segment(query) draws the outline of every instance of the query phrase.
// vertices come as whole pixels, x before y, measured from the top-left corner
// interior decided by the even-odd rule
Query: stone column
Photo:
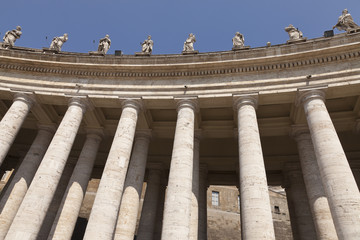
[[[165,196],[167,185],[167,179],[164,175],[166,174],[162,174],[162,178],[161,180],[158,201],[157,206],[157,210],[155,223],[155,227],[154,231],[153,240],[160,240],[161,238],[162,225],[163,217],[164,204],[165,200]]]
[[[1,120],[0,125],[0,165],[1,165],[7,154],[14,140],[22,125],[32,106],[34,102],[33,98],[25,94],[21,93],[17,93],[14,97],[13,103],[5,115]]]
[[[116,230],[114,239],[119,240],[133,240],[134,238],[136,228],[138,212],[139,212],[141,194],[143,185],[149,144],[150,140],[151,132],[150,130],[141,130],[136,132],[133,151],[130,162],[128,172],[126,178],[125,184],[124,191],[121,202]]]
[[[55,130],[55,126],[39,126],[39,129],[37,135],[30,148],[23,160],[19,168],[16,172],[6,191],[2,197],[0,204],[0,239],[4,239],[11,224],[23,199],[25,195],[39,165],[47,149],[54,134]]]
[[[293,203],[289,205],[294,209],[289,214],[293,214],[292,219],[295,219],[296,226],[296,230],[293,231],[294,235],[294,239],[305,240],[310,240],[317,239],[316,235],[315,228],[311,213],[305,186],[300,167],[300,164],[297,162],[286,163],[285,169],[286,181],[285,189],[287,195]]]
[[[238,130],[239,152],[239,164],[240,186],[241,212],[241,218],[242,234],[244,238],[248,240],[269,239],[275,239],[268,188],[264,163],[256,114],[255,108],[257,104],[257,95],[241,95],[235,97],[234,105],[238,116]]]
[[[80,210],[86,191],[87,186],[89,181],[96,157],[101,140],[102,140],[103,134],[102,130],[98,129],[88,129],[86,139],[78,160],[72,174],[61,202],[51,229],[48,239],[71,239]]]
[[[69,103],[69,107],[59,126],[41,163],[28,190],[5,239],[12,240],[36,239],[37,236],[53,197],[66,163],[66,161],[70,152],[84,113],[86,107],[83,101],[78,98],[72,98]]]
[[[61,203],[62,198],[64,195],[68,184],[75,165],[74,163],[75,159],[70,158],[69,157],[65,166],[60,179],[54,195],[52,199],[51,203],[48,209],[45,217],[43,221],[42,220],[42,225],[36,239],[47,239],[48,236],[51,230],[52,225],[54,221],[59,208]]]
[[[114,138],[104,169],[89,219],[84,237],[85,240],[97,239],[108,240],[113,239],[122,195],[132,147],[139,112],[141,108],[141,102],[137,100],[129,99],[124,101],[122,105],[123,109]]]
[[[196,130],[194,140],[194,150],[193,167],[193,171],[192,192],[192,203],[191,210],[190,231],[190,240],[198,240],[198,235],[199,213],[199,162],[200,138],[200,134],[201,134],[200,130]]]
[[[198,228],[198,239],[201,240],[207,240],[207,199],[208,179],[207,181],[208,174],[207,165],[205,164],[200,164],[199,177],[199,216],[198,221],[199,219]]]
[[[292,128],[292,134],[296,140],[299,152],[299,156],[305,185],[308,198],[309,202],[310,209],[312,213],[313,220],[315,227],[317,239],[325,240],[338,240],[337,236],[326,195],[322,185],[319,169],[317,163],[316,158],[309,131],[307,126],[297,126]]]
[[[286,183],[284,182],[282,187],[284,187],[286,193],[286,197],[289,213],[290,218],[291,230],[293,238],[293,240],[298,240],[299,238],[299,236],[297,226],[295,208],[294,203],[290,189],[290,185],[287,181]],[[284,176],[286,175],[284,171],[283,172]]]
[[[335,129],[325,105],[325,93],[320,89],[311,90],[305,89],[299,91],[299,95],[298,99],[304,107],[318,164],[323,185],[329,204],[330,209],[339,240],[348,239],[360,239],[360,228],[355,226],[360,226],[360,194],[346,157]]]
[[[152,240],[153,238],[156,221],[157,208],[158,206],[159,193],[161,182],[162,168],[162,164],[158,163],[152,163],[148,165],[149,170],[149,174],[147,183],[147,187],[145,195],[143,207],[139,224],[139,226],[136,240]]]
[[[178,115],[176,126],[170,170],[168,186],[165,200],[163,226],[162,231],[162,240],[189,239],[190,227],[191,200],[192,188],[193,158],[194,132],[195,113],[196,109],[196,103],[194,99],[183,99],[178,101],[177,109]]]

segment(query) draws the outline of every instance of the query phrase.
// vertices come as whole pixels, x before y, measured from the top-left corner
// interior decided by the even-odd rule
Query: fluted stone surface
[[[48,239],[71,239],[82,203],[84,198],[97,153],[102,137],[102,130],[89,129],[86,138],[86,140],[68,184],[67,183],[67,188],[63,197],[50,232]]]
[[[242,235],[244,239],[248,240],[271,239],[275,239],[274,229],[273,225],[268,188],[263,157],[257,120],[255,108],[256,104],[256,100],[255,96],[237,96],[235,99],[235,109],[237,110],[238,124],[239,163],[241,210],[241,217]]]
[[[328,199],[329,205],[339,240],[356,239],[360,239],[360,228],[355,226],[360,226],[360,194],[348,162],[341,144],[324,102],[325,98],[324,92],[320,90],[308,90],[304,89],[300,94],[299,99],[303,105],[311,135],[323,185]]]
[[[161,240],[189,239],[190,227],[191,204],[192,186],[193,164],[194,127],[195,115],[195,110],[196,106],[194,100],[186,100],[188,99],[178,101],[178,114],[175,133],[168,185],[165,201],[162,233]]]
[[[39,167],[11,226],[5,239],[12,240],[21,240],[36,239],[53,197],[64,168],[83,116],[85,109],[85,104],[79,99],[73,97],[70,102],[69,106],[61,122]]]
[[[29,150],[23,160],[19,168],[16,172],[7,189],[0,201],[0,239],[4,239],[10,226],[25,195],[29,187],[37,169],[47,149],[54,134],[55,130],[55,126],[39,126],[38,133]]]
[[[120,206],[121,199],[130,157],[139,112],[141,107],[140,102],[133,100],[127,100],[123,102],[123,109],[109,154],[106,162],[99,186],[92,209],[85,233],[84,239],[88,240],[95,239],[109,240],[112,239],[115,232],[116,223]]]
[[[144,130],[140,131],[137,131],[135,136],[134,147],[130,162],[128,171],[125,183],[124,192],[122,198],[116,230],[114,239],[119,240],[133,240],[136,228],[138,212],[139,212],[141,194],[145,172],[150,136],[150,130]]]
[[[21,127],[33,104],[34,100],[29,96],[25,94],[19,93],[14,96],[13,103],[2,119],[0,123],[0,166],[5,158],[13,142]]]

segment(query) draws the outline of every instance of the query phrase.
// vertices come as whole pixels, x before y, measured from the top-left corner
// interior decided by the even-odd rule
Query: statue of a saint
[[[242,34],[238,32],[236,32],[234,37],[232,39],[233,44],[233,48],[239,48],[244,47],[244,42],[245,40],[243,34]]]
[[[183,50],[185,52],[192,52],[194,51],[194,47],[193,46],[194,42],[196,42],[196,39],[194,34],[192,33],[190,33],[189,36],[184,43]]]
[[[299,40],[303,38],[303,33],[292,25],[291,23],[288,27],[285,27],[285,31],[288,32],[290,40],[291,41]]]
[[[16,29],[11,30],[6,32],[3,38],[3,46],[6,48],[11,48],[13,47],[16,40],[17,39],[19,39],[22,34],[20,26],[17,26]]]
[[[154,42],[153,44],[153,40],[151,40],[151,36],[149,35],[147,39],[143,41],[145,42],[141,43],[142,48],[142,52],[145,53],[152,53]]]
[[[348,32],[355,29],[359,29],[360,28],[354,21],[351,15],[349,14],[347,9],[345,9],[342,11],[342,15],[338,18],[338,20],[337,24],[333,26],[333,29],[336,28],[340,31],[343,30]]]
[[[111,41],[108,34],[105,37],[99,40],[98,51],[99,52],[104,53],[102,54],[106,54],[110,47],[111,43]]]
[[[68,34],[66,33],[62,36],[58,37],[54,37],[52,41],[49,49],[52,50],[59,52],[61,51],[61,48],[64,43],[68,40]]]

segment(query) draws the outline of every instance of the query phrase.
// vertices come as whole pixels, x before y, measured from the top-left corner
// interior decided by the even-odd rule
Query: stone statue
[[[99,52],[105,54],[106,54],[110,47],[111,43],[111,41],[108,34],[105,37],[99,40],[98,51]]]
[[[239,48],[244,47],[244,38],[243,34],[242,34],[238,32],[236,32],[234,37],[232,39],[233,44],[233,48]]]
[[[352,30],[358,29],[360,28],[354,21],[351,15],[349,14],[347,9],[345,9],[342,11],[342,15],[338,18],[338,20],[337,24],[333,26],[333,29],[336,28],[340,31],[343,30],[349,32]]]
[[[291,23],[288,27],[285,27],[285,31],[288,32],[290,38],[290,42],[291,41],[301,40],[303,37],[303,33],[292,25]]]
[[[142,48],[142,52],[145,53],[152,53],[154,42],[153,44],[153,40],[151,40],[151,36],[149,35],[147,39],[143,41],[145,42],[141,43]]]
[[[49,49],[55,51],[60,52],[61,50],[62,45],[68,40],[68,35],[66,32],[63,36],[59,37],[54,37],[52,41]]]
[[[16,29],[11,30],[6,32],[3,38],[3,46],[7,48],[11,48],[13,47],[16,40],[17,39],[19,39],[22,34],[20,26],[17,26]]]
[[[190,33],[189,36],[184,43],[183,52],[192,52],[194,51],[194,47],[193,46],[194,42],[196,42],[196,39],[194,34],[192,33]]]

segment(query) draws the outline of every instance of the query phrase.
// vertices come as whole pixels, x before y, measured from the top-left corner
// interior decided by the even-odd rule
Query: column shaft
[[[11,226],[5,239],[12,240],[21,240],[36,239],[37,236],[53,197],[64,168],[83,116],[85,109],[85,105],[78,99],[72,99],[69,107],[56,133],[49,146],[29,188]]]
[[[13,142],[23,123],[33,104],[33,100],[28,96],[24,94],[16,94],[13,103],[5,115],[1,120],[0,125],[0,165],[1,165],[7,154]]]
[[[245,240],[275,239],[270,203],[268,188],[260,138],[255,109],[256,99],[249,96],[245,96],[243,97],[239,97],[235,103],[238,115],[238,128],[239,150],[239,164],[240,186],[241,212],[241,218],[242,234]]]
[[[150,165],[148,181],[147,182],[147,187],[145,195],[143,207],[140,220],[138,232],[137,236],[137,240],[153,240],[154,231],[156,222],[156,217],[158,204],[159,194],[161,179],[161,167],[160,163],[155,165]]]
[[[121,200],[126,175],[133,143],[140,105],[139,101],[127,100],[123,104],[123,108],[121,116],[104,169],[95,199],[87,226],[84,238],[85,240],[96,239],[109,240],[113,238]]]
[[[55,132],[55,128],[51,126],[46,127],[44,126],[40,126],[37,135],[29,150],[23,160],[19,168],[16,172],[11,182],[3,196],[0,202],[0,239],[4,239],[10,226],[25,195],[39,165]]]
[[[61,203],[62,198],[64,195],[68,184],[72,173],[74,169],[74,164],[72,163],[68,163],[72,160],[69,159],[65,166],[54,195],[54,196],[48,209],[37,237],[37,239],[47,239],[59,208]]]
[[[56,216],[49,235],[48,239],[71,239],[71,238],[80,210],[93,167],[102,137],[102,132],[99,130],[89,130],[83,147],[67,187]]]
[[[330,209],[334,222],[339,240],[352,239],[360,239],[360,228],[355,226],[360,226],[360,194],[343,149],[324,102],[324,92],[317,90],[305,92],[300,98],[304,104],[304,108],[316,156],[324,189],[328,199]]]
[[[167,185],[167,181],[165,177],[163,175],[161,180],[159,194],[158,200],[159,198],[157,205],[157,210],[155,223],[155,227],[154,231],[153,240],[160,240],[161,238],[162,225],[163,215],[164,206],[165,198],[165,194]]]
[[[178,116],[176,126],[170,170],[168,186],[165,200],[164,215],[162,233],[162,240],[189,239],[191,204],[192,184],[193,162],[194,128],[195,113],[194,109],[195,107],[194,102],[187,100],[182,100],[178,102]]]
[[[129,166],[129,169],[126,178],[123,196],[122,197],[118,220],[114,239],[119,240],[133,240],[134,238],[136,228],[138,212],[139,212],[140,202],[141,195],[145,172],[149,144],[150,132],[145,130],[143,131],[139,131],[136,133],[134,147]]]
[[[317,239],[315,229],[314,223],[312,217],[307,195],[304,182],[300,168],[300,164],[297,162],[286,164],[286,175],[287,181],[286,192],[287,196],[291,199],[292,203],[290,206],[293,207],[293,211],[289,213],[294,215],[292,219],[295,219],[296,226],[296,230],[294,232],[294,239],[305,240],[310,240]]]
[[[192,192],[192,202],[191,211],[190,236],[190,240],[198,240],[198,236],[199,214],[199,159],[200,139],[199,132],[197,132],[196,135],[194,139],[194,150],[193,167],[193,171]]]
[[[198,239],[201,240],[207,240],[207,191],[208,187],[207,174],[207,166],[203,164],[200,165],[199,178],[199,216],[198,221],[199,219],[198,228]]]
[[[322,185],[319,168],[318,167],[314,150],[311,139],[310,133],[306,130],[301,131],[301,129],[299,129],[295,137],[298,147],[300,160],[304,181],[309,202],[310,210],[311,210],[318,240],[338,240],[337,236],[326,195]]]

